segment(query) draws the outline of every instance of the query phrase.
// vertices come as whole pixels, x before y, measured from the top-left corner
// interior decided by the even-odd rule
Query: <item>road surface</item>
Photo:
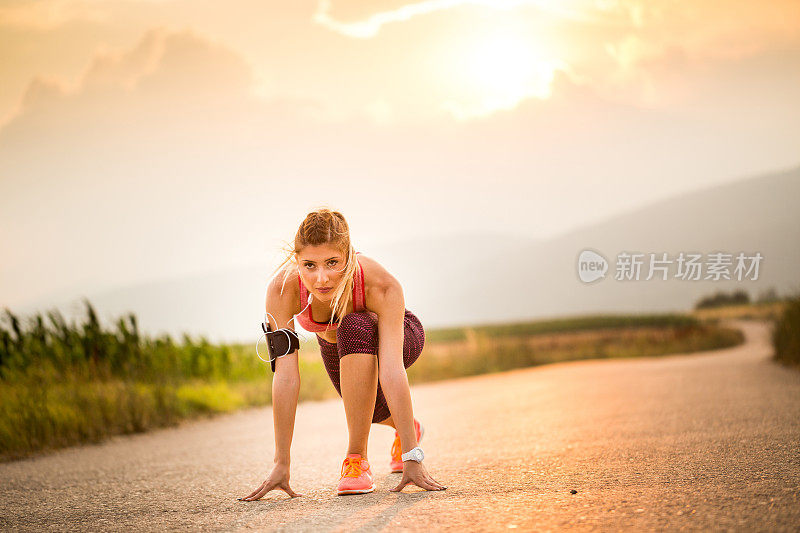
[[[369,450],[378,489],[369,495],[336,497],[335,490],[347,442],[344,411],[340,400],[305,403],[299,406],[293,449],[292,487],[304,496],[292,499],[279,490],[256,502],[237,502],[262,482],[271,466],[273,443],[270,408],[258,408],[139,435],[118,437],[102,444],[76,447],[36,458],[0,465],[0,530],[165,530],[218,531],[275,530],[306,531],[447,530],[470,531],[592,529],[681,530],[744,530],[797,531],[800,524],[800,373],[771,362],[768,325],[756,322],[736,322],[747,334],[744,346],[704,353],[621,360],[581,361],[416,386],[412,390],[417,415],[427,427],[422,443],[429,472],[449,489],[435,493],[407,487],[403,493],[389,493],[400,477],[387,471],[393,430],[374,425]]]

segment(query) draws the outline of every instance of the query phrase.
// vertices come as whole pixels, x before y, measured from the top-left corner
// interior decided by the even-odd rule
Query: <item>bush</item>
[[[785,363],[800,366],[800,294],[792,298],[788,303],[781,317],[777,322],[773,331],[772,339],[775,359]]]
[[[746,291],[738,290],[728,294],[721,291],[709,296],[704,297],[695,305],[695,309],[711,308],[732,305],[750,304],[750,296]]]

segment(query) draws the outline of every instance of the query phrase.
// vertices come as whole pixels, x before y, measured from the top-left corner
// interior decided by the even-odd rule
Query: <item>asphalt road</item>
[[[260,408],[139,435],[115,438],[101,445],[75,447],[41,457],[0,465],[0,530],[214,530],[370,531],[383,529],[436,530],[536,530],[581,529],[797,531],[800,524],[800,373],[771,362],[767,325],[741,321],[748,342],[740,347],[712,352],[625,360],[581,361],[412,387],[416,415],[427,428],[423,442],[428,470],[449,489],[435,493],[407,487],[403,493],[389,493],[400,477],[387,471],[393,430],[374,425],[368,453],[376,476],[376,493],[338,498],[334,493],[346,447],[346,426],[341,400],[306,403],[299,406],[293,449],[292,487],[304,496],[292,499],[279,490],[256,502],[237,502],[262,482],[270,467],[273,447],[271,410]]]

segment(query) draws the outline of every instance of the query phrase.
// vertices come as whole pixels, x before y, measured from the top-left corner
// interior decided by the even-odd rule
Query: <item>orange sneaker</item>
[[[401,440],[397,430],[395,433],[395,438],[391,450],[390,468],[392,473],[399,473],[403,471],[402,451]],[[414,424],[417,441],[420,441],[424,433],[424,428],[418,420],[414,419]]]
[[[348,454],[343,462],[341,476],[337,489],[338,495],[355,494],[362,494],[374,491],[374,487],[373,476],[368,461],[359,454]]]

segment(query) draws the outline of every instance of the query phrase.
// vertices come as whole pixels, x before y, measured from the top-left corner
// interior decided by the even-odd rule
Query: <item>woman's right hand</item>
[[[243,498],[237,499],[240,501],[256,501],[272,490],[278,488],[283,490],[292,498],[303,495],[294,492],[289,485],[289,465],[277,463],[268,477],[258,488],[249,495]]]

